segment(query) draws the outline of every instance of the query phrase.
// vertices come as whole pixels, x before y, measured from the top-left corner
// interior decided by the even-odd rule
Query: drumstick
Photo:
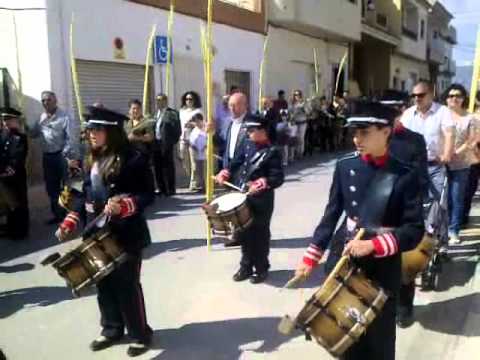
[[[242,189],[227,181],[224,181],[223,184],[224,184],[231,188],[240,192],[243,192]],[[215,176],[212,176],[213,179],[215,179]]]
[[[283,287],[284,288],[292,288],[299,283],[302,282],[306,281],[307,278],[308,277],[303,274],[299,275],[296,275],[287,282]],[[362,227],[356,234],[353,240],[359,240],[364,235],[365,231],[364,227],[363,229]]]

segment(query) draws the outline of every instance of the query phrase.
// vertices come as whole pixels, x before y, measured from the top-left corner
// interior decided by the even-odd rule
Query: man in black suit
[[[162,194],[165,196],[171,196],[176,193],[175,178],[174,147],[178,141],[181,133],[181,126],[178,112],[168,106],[168,97],[164,94],[157,95],[157,112],[155,116],[155,138],[153,148],[153,162],[158,189],[156,191],[157,194]]]

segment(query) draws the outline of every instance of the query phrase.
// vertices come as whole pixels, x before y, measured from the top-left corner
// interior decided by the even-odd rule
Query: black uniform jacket
[[[111,230],[128,253],[137,254],[145,247],[151,243],[151,238],[143,212],[146,206],[150,205],[154,199],[153,175],[149,167],[149,160],[148,156],[130,147],[125,152],[123,156],[117,157],[117,161],[122,161],[118,174],[109,176],[107,180],[108,197],[125,194],[133,198],[136,206],[136,210],[134,214],[128,217],[122,219],[116,218],[111,219],[109,225]],[[75,210],[80,213],[84,205],[87,216],[87,222],[92,221],[104,209],[105,203],[98,203],[93,197],[90,173],[88,172],[85,176],[82,195],[75,204]]]
[[[246,139],[243,147],[231,162],[228,168],[231,174],[235,174],[232,180],[233,183],[244,190],[248,190],[248,183],[263,177],[267,180],[268,189],[253,195],[249,196],[249,200],[254,206],[262,208],[262,203],[267,208],[273,207],[274,189],[282,185],[284,181],[284,174],[282,166],[282,157],[280,151],[274,146],[269,145],[263,146],[259,146],[247,139]]]
[[[428,189],[429,177],[428,172],[427,155],[426,144],[423,136],[402,126],[402,127],[395,129],[389,145],[389,150],[392,156],[409,165],[416,171],[419,177],[419,183],[423,193],[425,193]]]
[[[349,219],[357,220],[357,228],[362,227],[362,218],[369,210],[362,207],[377,172],[381,170],[395,176],[395,181],[383,215],[380,223],[381,227],[390,228],[398,243],[399,251],[396,255],[381,258],[374,258],[373,255],[358,260],[359,265],[365,270],[368,277],[376,281],[387,290],[396,293],[400,285],[400,252],[412,249],[417,245],[423,236],[424,228],[422,214],[422,205],[419,194],[417,174],[407,165],[391,156],[381,168],[364,161],[359,155],[355,154],[345,157],[337,162],[333,177],[329,198],[323,218],[315,230],[312,242],[323,250],[327,248],[343,211]],[[367,229],[369,235],[363,238],[371,238],[375,235],[372,229]]]
[[[0,181],[9,189],[16,194],[16,200],[21,202],[20,193],[26,192],[25,185],[26,173],[25,164],[28,148],[28,143],[26,135],[24,134],[4,129],[0,131],[0,174],[4,174],[9,166],[14,172],[12,176],[0,177]]]

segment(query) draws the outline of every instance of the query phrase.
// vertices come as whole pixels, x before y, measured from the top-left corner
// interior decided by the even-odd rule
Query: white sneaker
[[[451,245],[457,245],[461,243],[462,241],[457,234],[450,234],[449,236],[449,240],[448,244]]]

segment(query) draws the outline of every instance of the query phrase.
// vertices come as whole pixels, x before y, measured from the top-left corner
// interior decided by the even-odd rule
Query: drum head
[[[242,193],[238,192],[233,192],[218,197],[211,202],[211,205],[218,205],[217,212],[226,212],[236,208],[243,204],[246,200],[246,195]]]

